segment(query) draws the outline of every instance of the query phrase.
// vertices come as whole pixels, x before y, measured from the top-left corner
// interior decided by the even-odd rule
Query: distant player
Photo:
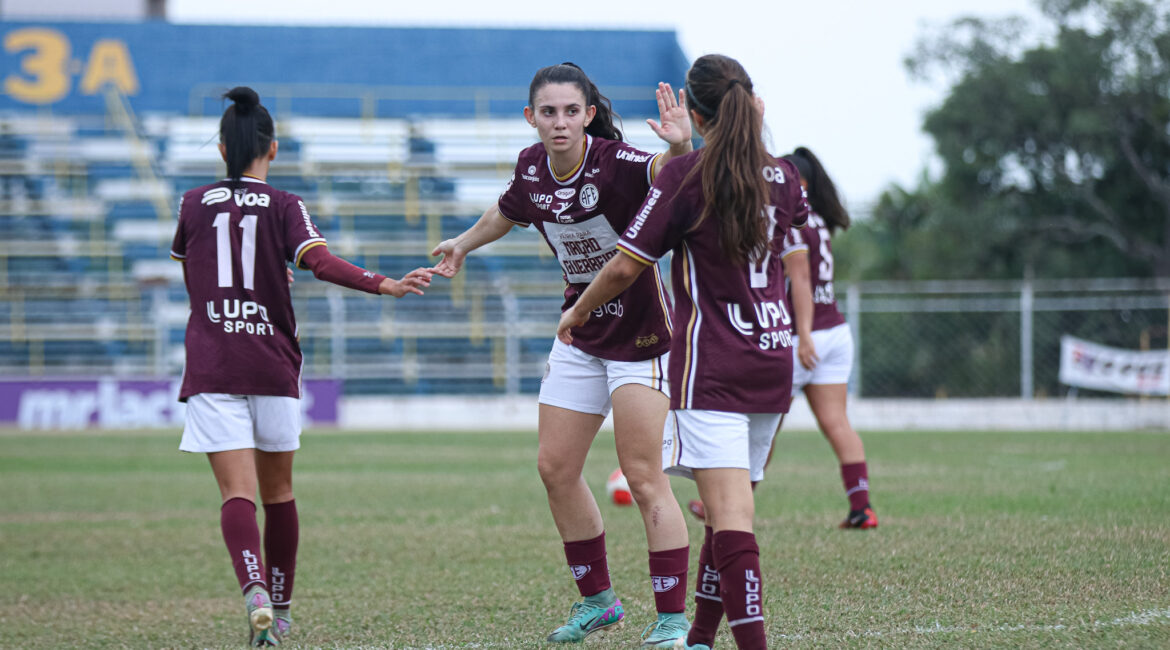
[[[798,336],[794,338],[798,363],[794,365],[793,396],[803,390],[819,426],[838,458],[850,511],[839,527],[862,529],[877,528],[878,520],[869,501],[868,475],[863,442],[847,418],[847,384],[853,363],[854,347],[851,332],[837,306],[833,280],[834,262],[830,238],[834,230],[849,228],[850,216],[840,201],[834,184],[816,156],[808,148],[800,147],[785,157],[797,167],[812,209],[806,229],[789,232],[783,252],[785,271],[791,282],[789,304],[794,310]]]
[[[607,414],[613,409],[617,456],[643,518],[648,542],[650,575],[658,616],[643,633],[643,647],[669,647],[688,630],[685,609],[689,545],[685,521],[661,464],[660,451],[668,401],[665,371],[670,343],[669,301],[657,268],[624,292],[591,309],[572,346],[554,340],[539,397],[539,470],[569,566],[583,600],[574,604],[567,622],[548,635],[549,642],[581,642],[589,633],[617,623],[625,613],[610,584],[603,521],[597,504],[582,475],[587,452]],[[433,271],[450,278],[459,271],[467,254],[506,235],[515,226],[533,226],[541,233],[561,265],[566,283],[564,309],[572,306],[609,258],[615,255],[618,235],[630,225],[652,181],[668,158],[690,151],[691,128],[686,113],[666,83],[656,89],[661,123],[649,121],[655,132],[671,146],[666,154],[653,155],[625,144],[608,101],[579,67],[569,63],[539,69],[531,83],[525,117],[541,140],[520,153],[513,177],[499,199],[474,226],[457,237],[440,243],[432,254],[444,256]]]
[[[754,505],[751,482],[760,480],[774,433],[790,401],[792,357],[791,331],[780,259],[781,243],[791,227],[804,225],[808,210],[794,165],[769,155],[762,140],[763,104],[753,93],[751,80],[737,61],[718,54],[698,58],[688,72],[685,96],[694,125],[706,143],[703,149],[672,160],[655,182],[643,206],[617,245],[624,254],[615,256],[572,308],[564,313],[557,333],[562,341],[572,341],[591,310],[646,274],[671,249],[675,331],[670,357],[671,413],[663,454],[667,472],[693,477],[707,506],[708,525],[699,561],[695,618],[687,638],[675,647],[711,649],[720,619],[726,615],[738,648],[753,650],[766,647],[759,551],[753,532]]]
[[[222,496],[221,529],[245,600],[252,646],[277,645],[289,630],[299,526],[292,488],[292,466],[301,431],[300,378],[302,358],[289,291],[288,262],[310,270],[321,280],[372,293],[401,297],[409,293],[422,294],[432,272],[420,268],[398,281],[358,268],[332,255],[299,196],[278,190],[264,182],[278,148],[272,119],[252,88],[236,87],[224,96],[233,101],[221,117],[219,150],[227,165],[227,179],[186,192],[181,200],[179,222],[170,255],[184,264],[184,277],[192,308],[185,335],[186,362],[179,400],[187,402],[186,423],[180,445],[182,451],[207,453]],[[258,487],[265,511],[263,550],[256,516],[255,499]]]
[[[877,528],[878,520],[869,501],[868,473],[863,443],[847,418],[847,385],[853,362],[854,348],[851,332],[837,306],[833,280],[834,261],[830,240],[833,230],[849,228],[850,216],[840,201],[833,182],[815,155],[808,148],[800,147],[784,157],[798,168],[812,208],[806,229],[789,231],[782,254],[785,273],[790,283],[788,303],[794,317],[797,335],[794,339],[798,364],[794,364],[793,397],[803,390],[820,428],[837,455],[850,509],[839,528],[858,529]],[[688,508],[701,519],[705,515],[702,501],[692,501]]]

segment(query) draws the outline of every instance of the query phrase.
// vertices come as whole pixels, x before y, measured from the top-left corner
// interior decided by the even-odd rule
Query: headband
[[[690,105],[697,109],[699,113],[710,119],[715,116],[715,111],[708,108],[698,100],[689,83],[689,78],[685,82],[685,88],[687,100]]]

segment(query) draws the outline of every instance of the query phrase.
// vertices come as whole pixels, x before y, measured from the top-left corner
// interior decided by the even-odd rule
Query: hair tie
[[[739,85],[742,83],[741,80],[737,79],[738,78],[734,78],[729,81],[727,88],[728,92],[735,85]]]

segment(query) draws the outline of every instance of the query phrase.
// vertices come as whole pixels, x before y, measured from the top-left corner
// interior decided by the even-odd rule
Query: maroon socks
[[[676,549],[649,552],[649,566],[657,613],[681,613],[685,611],[686,595],[686,578],[689,566],[689,545]]]
[[[223,504],[221,510],[221,528],[224,540],[227,547],[242,591],[247,591],[253,584],[266,587],[264,566],[261,561],[261,543],[259,530],[256,519],[256,508],[252,501],[239,497],[230,499]]]
[[[713,558],[713,529],[707,525],[703,542],[700,552],[695,594],[695,613],[687,639],[687,645],[703,644],[713,648],[716,633],[724,612],[722,600],[720,596],[720,577]]]
[[[564,550],[567,561],[580,593],[584,597],[592,596],[611,587],[606,557],[605,536],[604,532],[597,537],[592,539],[572,542],[564,542]]]
[[[860,511],[869,505],[869,493],[866,463],[863,461],[859,463],[847,464],[841,464],[841,474],[848,499],[849,499],[851,511]]]
[[[759,552],[754,533],[739,531],[721,531],[713,535],[713,548],[715,564],[719,574],[719,585],[722,604],[738,648],[742,650],[757,650],[766,648],[766,638],[762,605],[762,580],[759,562]]]
[[[288,609],[292,602],[293,583],[297,550],[299,538],[299,522],[294,499],[287,502],[272,504],[265,504],[264,556],[268,566],[267,577],[272,604],[275,609]]]

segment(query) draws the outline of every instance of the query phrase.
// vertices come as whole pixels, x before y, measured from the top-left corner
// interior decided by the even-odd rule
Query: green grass
[[[785,433],[767,479],[757,492],[757,519],[770,642],[776,647],[1170,647],[1170,433],[866,433],[873,499],[882,523],[875,532],[835,530],[847,510],[834,457],[819,433]],[[294,609],[296,647],[531,647],[562,620],[576,595],[535,469],[535,434],[355,434],[308,432],[296,463],[296,490],[302,526]],[[240,599],[218,528],[218,493],[205,457],[177,452],[178,433],[26,434],[0,434],[0,647],[19,648],[76,647],[237,647],[247,635]],[[636,647],[641,627],[653,618],[644,537],[636,510],[603,503],[613,582],[627,609],[626,627],[587,644],[599,648]],[[616,466],[611,435],[600,435],[587,466],[587,479],[601,497],[605,476]],[[695,496],[694,484],[675,479],[676,494],[682,502]],[[702,528],[692,524],[692,579]],[[735,647],[725,628],[716,645]]]

